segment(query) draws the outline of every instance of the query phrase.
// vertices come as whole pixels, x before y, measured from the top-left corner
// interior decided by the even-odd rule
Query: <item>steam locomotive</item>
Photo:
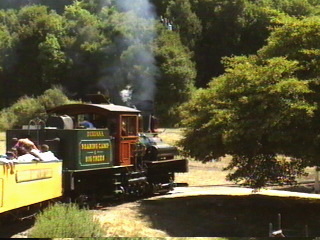
[[[58,106],[48,111],[48,118],[46,122],[39,120],[33,121],[19,129],[8,130],[6,134],[6,146],[9,150],[17,139],[26,138],[31,140],[38,146],[46,144],[59,160],[17,163],[11,164],[0,162],[0,209],[0,213],[56,198],[63,198],[83,204],[93,204],[102,199],[113,197],[118,198],[168,192],[174,187],[174,174],[178,172],[188,172],[188,164],[186,159],[176,159],[176,149],[158,146],[147,146],[141,139],[146,139],[146,134],[143,134],[141,113],[138,109],[107,103],[103,104],[85,103],[77,103]],[[88,128],[84,127],[83,121],[88,121],[92,123]]]

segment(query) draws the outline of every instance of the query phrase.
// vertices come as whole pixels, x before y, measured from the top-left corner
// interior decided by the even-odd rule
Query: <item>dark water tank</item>
[[[46,127],[53,127],[59,129],[73,129],[74,127],[73,119],[69,116],[67,115],[64,115],[60,116],[50,116],[47,121],[46,123]]]

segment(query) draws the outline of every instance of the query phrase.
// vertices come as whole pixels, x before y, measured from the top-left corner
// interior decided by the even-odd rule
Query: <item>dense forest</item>
[[[80,1],[58,0],[31,0],[27,1],[11,0],[3,0],[0,4],[0,49],[1,53],[0,62],[0,107],[7,107],[23,95],[33,95],[38,96],[53,85],[61,85],[66,89],[70,98],[82,98],[85,94],[99,91],[110,95],[113,102],[121,104],[120,90],[127,89],[133,92],[130,104],[135,104],[142,100],[155,100],[157,112],[164,124],[175,124],[178,119],[176,107],[187,100],[194,88],[205,87],[211,79],[224,73],[224,67],[221,61],[222,57],[228,56],[253,54],[264,45],[272,30],[285,15],[299,18],[318,15],[318,1],[312,0],[279,0],[275,1],[267,0],[260,1],[248,0],[156,0],[151,2],[147,0],[104,0],[84,0]]]
[[[1,107],[8,107],[23,95],[32,96],[39,96],[46,90],[55,85],[60,85],[66,90],[68,97],[75,99],[83,99],[86,94],[100,92],[110,96],[112,102],[118,104],[137,105],[141,102],[155,101],[158,115],[162,117],[164,124],[171,124],[178,121],[176,107],[187,100],[193,88],[196,75],[195,65],[191,50],[183,44],[178,31],[169,30],[157,15],[155,6],[147,1],[107,1],[92,0],[76,1],[48,1],[1,1],[0,24],[1,43],[0,48],[1,54],[0,61]],[[125,98],[120,93],[124,90],[133,94]]]
[[[100,92],[109,96],[113,103],[137,106],[144,102],[154,102],[155,111],[164,127],[178,125],[186,129],[181,145],[187,155],[203,161],[210,161],[229,154],[234,157],[228,169],[236,169],[228,178],[257,187],[263,186],[267,182],[293,182],[296,176],[302,173],[305,166],[318,164],[320,152],[320,80],[320,0],[125,0],[81,0],[77,1],[63,0],[1,0],[0,6],[0,107],[4,110],[23,96],[43,97],[55,86],[61,86],[69,99],[83,99],[86,94]],[[278,156],[285,156],[280,161]]]

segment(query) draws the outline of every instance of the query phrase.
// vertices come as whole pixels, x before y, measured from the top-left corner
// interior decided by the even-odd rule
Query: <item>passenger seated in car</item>
[[[38,154],[40,152],[36,145],[28,138],[20,138],[22,139],[18,139],[17,142],[13,148],[14,150],[15,148],[17,152],[16,154],[16,158],[18,162],[23,162],[40,161]]]
[[[33,149],[29,146],[26,148],[22,147],[18,148],[18,155],[19,155],[17,159],[18,162],[23,162],[42,161],[44,162],[49,161],[55,161],[60,160],[52,153],[54,152],[49,151],[49,146],[45,144],[41,145],[41,151],[34,149]]]
[[[49,146],[46,144],[42,144],[40,147],[41,154],[42,153],[44,153],[49,151]]]
[[[17,149],[15,148],[10,149],[12,150],[7,151],[5,156],[6,156],[7,159],[11,160],[17,158]]]
[[[16,160],[18,161],[16,162],[26,162],[39,161],[39,159],[35,154],[31,154],[30,145],[29,148],[21,147],[17,147],[17,152],[18,156]]]
[[[28,138],[20,138],[22,139],[18,139],[16,144],[15,144],[14,148],[22,147],[31,149],[35,149],[38,150],[38,149],[34,143]]]
[[[12,165],[15,161],[17,157],[17,152],[16,148],[12,148],[11,150],[6,152],[5,155],[0,155],[0,162],[3,163]]]
[[[49,146],[47,144],[43,144],[42,146],[41,144],[40,150],[41,150],[39,154],[38,154],[41,160],[44,161],[54,161],[59,160],[54,154],[54,153],[49,150]]]
[[[49,150],[49,146],[45,144],[41,145],[40,150],[36,147],[36,146],[30,139],[26,138],[27,139],[19,139],[13,148],[11,153],[7,155],[6,159],[8,160],[12,160],[15,162],[22,162],[43,161],[55,161],[59,160],[54,154],[54,153]]]

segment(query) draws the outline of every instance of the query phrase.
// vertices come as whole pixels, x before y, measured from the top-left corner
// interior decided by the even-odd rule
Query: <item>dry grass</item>
[[[231,182],[226,181],[225,179],[228,172],[222,171],[224,167],[226,167],[232,158],[230,157],[221,158],[218,162],[213,162],[203,163],[191,160],[189,160],[189,173],[177,173],[175,179],[177,183],[188,183],[189,186],[212,185],[230,184]],[[183,130],[179,128],[177,129],[167,128],[169,129],[160,129],[160,134],[159,135],[163,140],[165,142],[172,145],[176,145],[177,141],[179,141],[182,137],[182,132]]]
[[[150,237],[150,236],[158,238],[169,237],[164,231],[157,230],[151,228],[150,221],[145,217],[138,213],[139,204],[138,202],[134,202],[129,204],[123,204],[115,207],[107,208],[102,211],[95,211],[96,215],[101,223],[106,232],[106,237]]]
[[[5,153],[6,149],[5,139],[6,135],[5,132],[0,132],[0,155]]]
[[[163,140],[165,142],[169,144],[176,145],[177,141],[181,139],[182,137],[182,132],[183,130],[179,128],[174,129],[170,128],[166,128],[164,129],[159,129],[159,135]]]
[[[231,158],[232,157],[227,157],[220,160],[221,161],[215,162],[203,163],[195,161],[189,161],[189,173],[177,173],[175,181],[178,183],[188,183],[189,186],[195,186],[216,185],[229,184],[233,183],[226,180],[226,176],[228,172],[222,170],[226,167]]]

